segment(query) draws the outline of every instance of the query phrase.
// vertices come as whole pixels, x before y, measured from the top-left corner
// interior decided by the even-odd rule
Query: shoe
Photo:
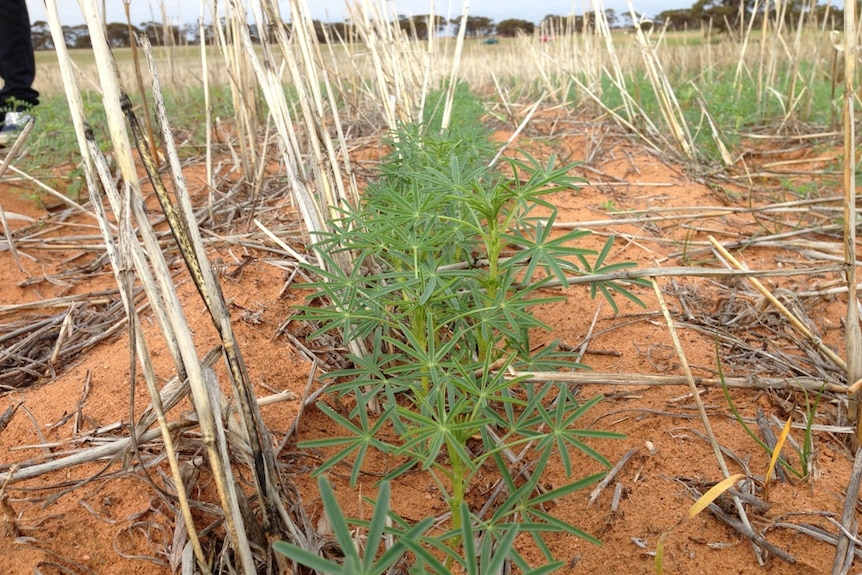
[[[2,128],[0,128],[0,146],[6,146],[15,141],[20,133],[29,122],[34,119],[30,113],[23,111],[6,111]]]

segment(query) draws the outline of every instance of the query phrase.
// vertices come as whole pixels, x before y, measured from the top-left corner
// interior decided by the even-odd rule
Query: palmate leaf
[[[566,384],[560,384],[555,408],[552,413],[544,409],[539,409],[539,414],[547,429],[536,447],[540,449],[555,448],[562,460],[567,477],[572,475],[572,467],[569,452],[569,448],[575,448],[591,457],[607,468],[611,467],[607,459],[595,450],[582,442],[579,438],[619,439],[625,436],[613,432],[574,428],[574,423],[601,399],[601,395],[595,396],[588,401],[578,406]]]
[[[453,200],[462,201],[473,191],[475,183],[481,181],[494,173],[484,165],[470,166],[456,155],[450,155],[446,166],[428,167],[415,174],[418,183],[425,189],[440,196],[448,205]]]
[[[433,223],[433,217],[446,210],[445,196],[423,186],[420,179],[427,176],[423,171],[417,174],[409,173],[403,175],[412,176],[410,184],[396,191],[389,187],[378,183],[368,189],[365,217],[385,216],[384,223],[388,225],[409,222],[419,225]]]
[[[499,408],[502,404],[521,405],[521,401],[504,392],[511,387],[517,385],[523,378],[507,379],[507,371],[514,358],[510,356],[504,359],[492,369],[493,358],[488,354],[483,364],[473,363],[468,363],[460,361],[453,362],[454,373],[449,376],[449,383],[466,396],[470,397],[473,405],[473,415],[483,412],[487,414],[489,408]]]
[[[578,272],[577,266],[564,258],[576,256],[582,259],[587,255],[595,254],[595,251],[575,247],[569,244],[591,233],[581,230],[575,230],[559,237],[553,237],[553,227],[556,217],[556,211],[553,211],[545,222],[540,221],[536,222],[532,238],[518,230],[505,236],[506,240],[522,249],[504,263],[503,267],[511,267],[526,262],[522,283],[529,284],[538,268],[546,270],[560,281],[563,287],[568,287],[566,272]]]
[[[366,409],[358,409],[359,421],[358,425],[343,416],[322,402],[317,402],[317,408],[331,419],[342,426],[350,435],[338,437],[326,438],[300,442],[298,448],[344,447],[339,452],[332,456],[315,469],[312,475],[319,476],[332,467],[342,461],[346,461],[349,456],[354,455],[350,479],[351,488],[356,485],[367,450],[372,447],[382,452],[389,452],[393,449],[388,444],[377,438],[382,428],[388,421],[396,406],[391,406],[384,411],[370,428]],[[356,390],[357,403],[365,406],[365,397],[361,390]]]
[[[454,232],[450,227],[438,225],[409,225],[405,226],[397,226],[386,230],[389,239],[392,243],[384,257],[389,258],[396,258],[411,271],[417,276],[421,268],[437,268],[436,258],[442,247],[450,244]]]
[[[511,201],[511,194],[508,186],[491,183],[492,175],[488,174],[485,178],[472,180],[465,188],[464,203],[470,208],[467,212],[473,227],[482,235],[482,231],[493,225],[503,217],[507,215]]]
[[[534,350],[531,346],[520,351],[515,368],[520,371],[553,371],[557,369],[590,369],[589,366],[576,362],[577,353],[559,349],[560,339],[555,339],[537,350]]]
[[[400,537],[378,557],[377,553],[383,542],[384,532],[393,530],[386,528],[389,519],[391,491],[389,482],[383,481],[380,486],[370,522],[352,521],[345,518],[329,483],[324,477],[318,477],[318,483],[325,512],[331,524],[339,546],[345,556],[341,564],[324,558],[312,552],[289,543],[280,541],[273,544],[273,549],[296,562],[311,568],[320,573],[330,575],[381,575],[402,558],[409,549],[404,543],[408,541],[412,542],[420,540],[433,523],[433,518],[427,518],[399,533]],[[364,558],[354,542],[351,530],[351,523],[367,528]]]
[[[591,293],[591,297],[595,297],[595,288],[597,287],[605,298],[612,306],[614,313],[618,313],[618,307],[615,302],[611,291],[628,299],[642,308],[646,308],[646,304],[628,289],[622,286],[619,282],[611,281],[602,281],[593,283],[594,288]],[[647,285],[646,280],[638,279],[634,279],[630,282],[640,285]]]
[[[516,204],[515,209],[522,211],[525,216],[535,206],[541,206],[553,210],[557,210],[555,206],[541,197],[558,191],[578,189],[578,185],[587,182],[582,178],[570,175],[571,171],[580,164],[576,163],[555,167],[556,157],[552,155],[545,166],[526,152],[521,151],[522,160],[511,158],[505,160],[514,175],[509,181],[511,192]],[[526,182],[521,182],[521,178],[524,174],[528,175]]]
[[[535,567],[529,566],[514,548],[515,540],[520,533],[543,526],[524,523],[509,523],[497,525],[490,522],[481,521],[471,514],[468,505],[462,502],[458,509],[461,520],[460,530],[451,530],[434,537],[428,537],[403,543],[412,551],[417,552],[417,563],[408,571],[412,574],[423,575],[430,573],[434,575],[451,575],[456,572],[468,575],[499,575],[504,572],[504,566],[507,559],[511,559],[518,567],[523,575],[548,575],[560,569],[565,563],[561,561],[554,561]],[[434,556],[442,556],[459,566],[460,570],[447,567]],[[451,547],[453,541],[461,542],[461,549]]]
[[[433,311],[435,316],[447,313],[448,308],[457,306],[458,289],[463,289],[463,284],[468,281],[470,274],[469,270],[464,271],[460,270],[441,272],[437,269],[436,262],[430,262],[420,265],[411,276],[404,274],[396,280],[399,289],[398,298],[393,298],[387,302],[387,306],[397,317],[399,321],[410,318],[416,313],[426,313]],[[422,307],[430,305],[437,306],[432,309]],[[445,322],[445,316],[438,321]]]
[[[602,543],[593,536],[573,525],[544,511],[544,504],[564,497],[593,485],[604,477],[606,473],[599,473],[588,476],[549,491],[544,491],[535,497],[531,496],[537,489],[541,473],[533,473],[528,480],[518,485],[505,465],[500,471],[502,480],[510,487],[509,496],[498,508],[488,523],[498,529],[505,529],[511,524],[518,524],[521,530],[530,533],[535,543],[542,551],[548,561],[553,561],[553,557],[541,536],[542,532],[566,533],[599,545]],[[535,469],[539,470],[548,464],[553,448],[543,448],[535,465]],[[498,465],[502,462],[502,456],[496,456],[501,459]]]
[[[319,322],[320,326],[310,337],[315,337],[333,329],[341,330],[346,340],[367,337],[377,326],[386,325],[392,328],[397,327],[390,319],[384,308],[389,295],[398,289],[396,281],[402,274],[395,272],[388,272],[380,275],[375,283],[370,283],[365,276],[364,262],[371,256],[367,251],[356,255],[349,273],[344,273],[337,262],[328,254],[321,254],[330,269],[322,270],[312,267],[325,280],[312,283],[310,286],[319,290],[309,299],[327,299],[332,303],[320,307],[310,306],[298,306],[294,309],[301,311],[296,320]]]
[[[585,275],[612,273],[637,266],[634,262],[622,262],[604,265],[605,260],[609,254],[615,240],[615,236],[610,236],[605,243],[594,263],[590,264],[584,255],[577,255],[583,266]],[[619,309],[613,297],[612,291],[628,299],[641,307],[646,307],[643,301],[618,282],[610,280],[606,281],[598,281],[590,283],[591,297],[595,298],[598,289],[612,307],[614,313],[618,313]],[[630,279],[631,283],[639,285],[650,285],[645,279]]]
[[[352,363],[353,367],[326,373],[323,377],[327,379],[343,379],[342,383],[332,385],[328,388],[330,393],[336,393],[341,396],[361,389],[366,397],[375,397],[384,386],[397,386],[397,381],[393,381],[386,369],[401,357],[397,354],[387,353],[384,349],[382,333],[382,329],[378,328],[374,332],[372,337],[368,340],[367,353],[361,356],[347,354],[346,359]],[[349,417],[354,418],[359,416],[358,409],[366,409],[365,405],[357,403]]]
[[[483,418],[463,420],[462,415],[465,415],[465,408],[469,407],[465,400],[450,406],[442,400],[438,400],[435,408],[424,410],[427,415],[406,408],[398,407],[398,415],[407,423],[408,430],[404,437],[404,443],[395,450],[395,455],[407,454],[421,459],[423,469],[428,470],[434,465],[444,446],[458,457],[469,470],[475,470],[475,460],[465,448],[465,438],[469,437],[491,421]],[[426,403],[426,399],[420,397],[420,402]]]
[[[541,418],[538,414],[539,410],[545,409],[542,403],[548,395],[549,390],[553,389],[553,385],[549,383],[538,386],[519,379],[515,384],[526,391],[526,400],[520,399],[515,400],[516,394],[508,392],[507,396],[512,398],[512,403],[521,406],[517,412],[509,408],[509,403],[504,404],[504,414],[493,417],[493,410],[486,410],[486,417],[494,419],[495,424],[503,430],[508,435],[517,435],[525,440],[540,439],[543,434],[535,429],[541,422]],[[494,439],[485,434],[483,429],[483,443],[486,451],[490,452],[496,450],[496,444]]]
[[[531,293],[539,289],[543,282],[538,282],[522,288],[514,285],[515,275],[506,273],[497,286],[496,294],[493,299],[484,290],[476,290],[468,294],[472,305],[465,310],[465,316],[469,316],[470,323],[479,329],[481,337],[489,341],[499,340],[501,335],[506,342],[506,347],[521,350],[529,348],[528,330],[533,329],[549,331],[550,327],[528,311],[530,307],[557,302],[564,299],[558,296],[546,297],[529,297]]]
[[[463,551],[461,556],[457,557],[457,562],[461,564],[464,572],[468,575],[498,575],[503,572],[505,563],[514,553],[514,542],[522,528],[520,524],[511,524],[492,533],[488,531],[478,533],[474,525],[475,521],[466,503],[462,502],[459,510],[461,518],[461,528],[460,539],[462,543]],[[534,569],[522,570],[525,575],[543,575],[552,573],[563,566],[565,562],[560,561],[547,564]],[[481,546],[477,550],[476,545],[477,540],[481,540]]]

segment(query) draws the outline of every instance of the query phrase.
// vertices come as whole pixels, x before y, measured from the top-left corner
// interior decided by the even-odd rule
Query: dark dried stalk
[[[281,501],[281,480],[278,474],[270,436],[262,420],[248,373],[230,322],[230,316],[220,288],[208,260],[197,225],[168,122],[152,50],[145,35],[141,39],[150,69],[158,120],[164,142],[179,207],[174,207],[158,172],[154,159],[148,156],[148,148],[140,125],[128,103],[123,107],[134,138],[162,208],[195,284],[206,305],[215,327],[221,337],[238,406],[245,428],[254,464],[254,474],[260,506],[263,511],[263,529],[270,538],[276,539],[285,531],[290,532],[298,543],[307,545],[305,534],[290,518]]]
[[[105,185],[112,209],[120,225],[125,251],[122,262],[114,261],[121,289],[128,274],[136,271],[148,293],[161,328],[180,373],[188,376],[203,438],[225,515],[226,530],[233,544],[240,570],[247,575],[255,574],[254,560],[243,526],[236,493],[236,481],[228,464],[228,451],[224,435],[218,435],[214,409],[208,398],[202,371],[192,337],[158,242],[144,211],[139,182],[120,104],[119,77],[94,0],[82,0],[82,9],[92,38],[113,148],[126,185],[126,193],[122,199],[117,189],[111,185]],[[70,105],[91,192],[97,186],[93,168],[94,158],[90,153],[83,123],[83,111],[75,77],[64,51],[67,62],[63,67],[68,100]],[[52,6],[52,31],[59,51],[64,41],[56,10],[56,6]],[[146,248],[146,255],[132,232],[134,220]],[[175,484],[179,486],[183,479],[172,464]],[[200,552],[201,570],[206,571],[206,559]],[[164,434],[165,443],[171,441],[170,435]],[[143,348],[137,345],[137,353],[143,353]],[[112,178],[103,178],[107,184]],[[145,375],[148,366],[144,363]]]
[[[133,233],[129,235],[129,218],[117,217],[125,234],[119,237],[120,245],[116,246],[113,240],[113,229],[102,208],[101,188],[97,182],[97,167],[106,191],[118,192],[113,186],[113,180],[97,145],[92,140],[92,132],[85,129],[83,121],[83,108],[68,54],[62,41],[63,35],[55,2],[46,2],[52,34],[57,44],[58,57],[64,76],[67,94],[84,163],[84,171],[89,190],[95,199],[94,207],[97,211],[98,219],[114,269],[120,290],[132,330],[131,338],[144,367],[144,374],[151,389],[155,389],[158,398],[156,382],[133,303],[134,293],[130,282],[124,280],[132,268],[129,243],[137,245]],[[209,573],[205,556],[195,531],[187,496],[181,483],[178,487],[179,500],[189,532],[189,537],[203,573]],[[181,477],[171,441],[169,427],[162,411],[158,415],[161,428],[160,432],[165,442],[169,461],[176,480]],[[88,23],[92,33],[101,34],[103,30],[91,3]],[[134,445],[136,436],[132,433],[129,439],[129,445]],[[97,152],[93,156],[89,152]],[[141,252],[139,245],[137,253]]]

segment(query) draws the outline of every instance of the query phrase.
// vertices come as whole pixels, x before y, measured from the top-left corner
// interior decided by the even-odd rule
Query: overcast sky
[[[469,14],[489,17],[498,22],[507,18],[520,18],[538,23],[546,14],[560,14],[567,15],[573,12],[580,14],[593,9],[590,0],[471,0]],[[195,23],[200,15],[200,0],[163,0],[168,19],[176,23]],[[305,0],[313,19],[328,21],[342,21],[346,13],[345,0]],[[136,25],[146,21],[161,21],[161,3],[157,0],[129,0],[132,23]],[[632,0],[635,10],[652,17],[665,9],[690,7],[695,0]],[[84,23],[77,0],[55,0],[63,24],[74,25]],[[431,0],[386,0],[394,6],[397,13],[412,15],[428,14]],[[461,14],[462,0],[437,0],[435,4],[435,12],[453,18]],[[108,22],[125,22],[123,0],[105,0]],[[31,21],[46,20],[44,0],[26,0],[30,11]],[[628,11],[628,0],[605,0],[604,8],[613,8],[619,15]],[[286,20],[290,12],[288,0],[278,0],[283,14]],[[228,0],[220,0],[219,5],[224,6]],[[96,0],[101,7],[104,0]],[[250,0],[241,0],[245,5]]]

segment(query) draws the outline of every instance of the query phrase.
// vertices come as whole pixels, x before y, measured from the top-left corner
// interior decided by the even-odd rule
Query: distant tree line
[[[831,29],[843,28],[843,9],[825,5],[817,5],[812,8],[809,0],[789,0],[781,4],[780,13],[776,11],[775,4],[767,3],[769,10],[763,10],[764,3],[757,3],[753,0],[698,0],[689,8],[662,11],[656,18],[656,24],[667,24],[668,28],[673,30],[688,29],[698,29],[702,26],[709,26],[714,30],[727,32],[738,29],[740,25],[752,24],[756,28],[760,28],[766,20],[773,22],[782,21],[786,25],[795,26],[801,18],[821,24],[825,23]]]
[[[655,25],[666,25],[670,30],[693,29],[709,26],[718,31],[736,30],[743,21],[747,26],[753,19],[754,27],[759,27],[766,18],[773,22],[780,17],[787,25],[795,25],[801,17],[811,18],[832,28],[843,28],[843,9],[819,5],[811,9],[809,0],[789,0],[782,5],[781,13],[776,13],[773,2],[767,12],[754,0],[701,0],[697,0],[690,8],[663,11],[655,19]],[[495,23],[493,19],[482,16],[468,16],[465,23],[465,35],[471,37],[532,35],[537,32],[547,37],[570,32],[578,33],[595,29],[596,17],[594,11],[583,15],[547,15],[538,24],[524,19],[510,18]],[[217,34],[213,24],[205,24],[202,29],[196,23],[177,26],[151,21],[134,26],[123,23],[106,24],[106,34],[110,47],[128,47],[133,36],[145,34],[154,46],[200,43],[202,33],[207,44],[213,43]],[[399,15],[398,26],[413,39],[426,40],[432,31],[437,34],[457,34],[462,24],[461,17],[448,20],[441,16],[422,15],[410,17]],[[312,25],[319,42],[359,40],[355,27],[348,22],[327,23],[315,20]],[[84,24],[75,26],[62,26],[66,46],[70,48],[90,48],[91,42],[88,29]],[[32,24],[32,36],[35,50],[54,50],[54,44],[47,22],[38,21]],[[619,17],[613,9],[606,9],[603,13],[610,28],[632,27],[635,23],[628,11]],[[257,41],[262,33],[252,24],[248,29],[253,40]],[[640,21],[643,16],[635,13],[635,19]],[[225,33],[230,36],[230,27],[225,27]],[[285,23],[288,34],[292,25]]]
[[[178,26],[151,21],[135,25],[124,23],[108,23],[105,28],[107,39],[110,46],[116,48],[129,47],[132,38],[142,34],[146,35],[152,45],[157,46],[200,43],[202,33],[207,44],[215,42],[216,30],[212,24],[206,24],[202,30],[196,23]],[[531,35],[538,26],[532,22],[520,19],[507,19],[495,24],[492,18],[480,16],[468,16],[465,25],[465,34],[469,37],[481,37],[497,34],[501,36],[513,37],[520,33]],[[448,33],[457,34],[461,25],[461,18],[448,20],[441,16],[422,15],[411,17],[399,15],[398,26],[413,39],[426,40],[431,30],[438,34]],[[312,25],[319,42],[358,40],[356,29],[348,22],[327,23],[315,20]],[[92,44],[87,25],[62,26],[65,45],[69,48],[90,48]],[[55,46],[48,24],[44,21],[37,21],[30,26],[35,50],[53,50]],[[249,25],[249,31],[253,41],[257,41],[261,34],[256,25]],[[547,16],[543,24],[566,18],[560,16]],[[290,34],[291,25],[285,22],[285,27]],[[225,27],[225,33],[230,36],[230,27]]]
[[[147,36],[152,45],[161,46],[168,44],[197,43],[200,39],[200,29],[195,23],[181,26],[165,25],[158,22],[145,22],[137,26],[124,23],[108,23],[105,28],[108,42],[111,47],[128,47],[132,37],[142,34]],[[85,24],[62,27],[65,44],[67,48],[89,48],[92,46],[89,30]],[[39,50],[53,50],[55,46],[47,21],[37,21],[31,25],[31,30],[34,49]],[[209,44],[214,40],[215,29],[210,25],[204,28]]]

